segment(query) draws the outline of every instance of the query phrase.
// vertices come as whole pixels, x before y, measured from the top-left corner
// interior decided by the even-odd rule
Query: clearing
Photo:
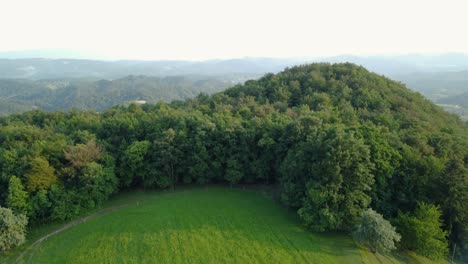
[[[296,214],[275,203],[265,192],[217,187],[209,187],[179,190],[174,192],[139,192],[123,194],[106,204],[107,208],[64,230],[38,243],[32,243],[61,227],[58,225],[32,230],[27,244],[5,257],[0,257],[0,262],[23,263],[370,263],[432,263],[411,253],[393,257],[375,256],[365,249],[357,247],[350,237],[342,234],[317,234],[303,229]]]

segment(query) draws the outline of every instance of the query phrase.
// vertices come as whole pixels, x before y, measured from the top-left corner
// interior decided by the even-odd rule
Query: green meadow
[[[313,233],[302,228],[295,212],[287,210],[268,196],[265,192],[217,187],[180,190],[169,192],[135,192],[121,195],[105,205],[110,208],[119,208],[97,216],[81,224],[74,226],[31,247],[34,240],[60,226],[48,226],[48,230],[42,229],[32,230],[27,244],[0,260],[9,263],[171,263],[432,263],[424,259],[410,254],[402,254],[392,257],[371,254],[367,249],[357,246],[348,234]]]

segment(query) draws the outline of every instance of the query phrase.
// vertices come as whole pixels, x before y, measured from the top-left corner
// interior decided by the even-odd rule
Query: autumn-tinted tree
[[[75,168],[79,169],[85,166],[89,163],[94,161],[98,161],[102,156],[102,149],[93,139],[85,144],[80,144],[71,147],[65,150],[65,157],[71,164]]]
[[[49,163],[47,160],[40,157],[35,157],[31,162],[31,168],[27,175],[27,182],[26,186],[29,192],[33,192],[48,189],[53,184],[57,183],[57,178],[55,174],[55,169],[49,165]]]

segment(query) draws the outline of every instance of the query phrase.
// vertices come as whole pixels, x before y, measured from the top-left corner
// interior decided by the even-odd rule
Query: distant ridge
[[[82,52],[63,50],[32,50],[26,51],[0,52],[0,78],[21,78],[36,79],[93,77],[109,79],[120,78],[129,75],[167,76],[176,75],[216,75],[245,73],[254,74],[277,73],[286,67],[313,62],[327,62],[338,63],[349,62],[363,66],[371,71],[388,76],[393,77],[407,74],[461,71],[468,71],[468,55],[462,54],[419,55],[371,56],[342,55],[331,57],[264,58],[249,58],[215,59],[202,61],[178,60],[109,60],[100,56]]]

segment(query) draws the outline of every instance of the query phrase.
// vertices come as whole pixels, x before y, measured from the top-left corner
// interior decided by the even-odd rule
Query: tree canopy
[[[402,247],[408,249],[413,250],[422,255],[434,259],[442,259],[448,255],[448,249],[447,232],[443,230],[442,225],[441,212],[439,207],[421,202],[413,214],[402,214],[401,212],[396,221],[397,226],[402,235]]]

